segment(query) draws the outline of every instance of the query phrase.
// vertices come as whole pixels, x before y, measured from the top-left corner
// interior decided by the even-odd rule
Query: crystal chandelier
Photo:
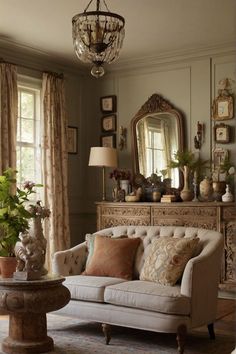
[[[96,0],[96,11],[87,11],[90,5],[95,0],[91,0],[84,11],[85,12],[75,15],[72,19],[72,31],[74,48],[77,56],[82,61],[88,63],[94,63],[90,73],[97,78],[98,78],[104,75],[104,63],[110,63],[118,59],[120,51],[121,50],[125,33],[124,27],[125,21],[123,17],[117,14],[110,12],[106,4],[105,0],[102,0],[107,11],[101,11],[100,4],[100,0]]]

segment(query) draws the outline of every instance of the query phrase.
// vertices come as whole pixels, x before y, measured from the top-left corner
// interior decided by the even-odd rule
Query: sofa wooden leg
[[[105,337],[106,343],[106,345],[108,345],[111,339],[111,326],[107,324],[103,323],[102,325],[102,329]]]
[[[183,324],[181,325],[177,328],[177,338],[176,336],[178,347],[178,352],[179,354],[183,354],[184,352],[185,342],[187,331],[186,325]]]
[[[215,339],[214,324],[215,323],[210,323],[212,324],[208,324],[207,328],[208,326],[208,330],[210,338],[210,339],[214,340]]]

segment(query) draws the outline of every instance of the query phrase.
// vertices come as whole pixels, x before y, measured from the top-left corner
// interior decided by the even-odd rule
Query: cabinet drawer
[[[165,207],[161,206],[162,207],[157,207],[152,209],[152,225],[158,225],[162,226],[166,225],[173,226],[171,225],[182,226],[194,227],[203,228],[217,230],[217,208],[215,207],[204,208],[198,207],[190,207],[174,206],[176,207],[169,206]]]
[[[124,225],[128,226],[129,225],[136,225],[134,226],[150,225],[151,217],[151,211],[150,207],[125,207],[127,208],[116,206],[118,207],[116,207],[105,206],[101,208],[101,224],[102,228]]]

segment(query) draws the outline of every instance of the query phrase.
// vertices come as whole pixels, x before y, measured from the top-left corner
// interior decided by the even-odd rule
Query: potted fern
[[[23,190],[16,188],[16,181],[15,176],[17,171],[16,171],[9,167],[0,178],[0,266],[1,276],[6,278],[11,277],[16,267],[16,260],[14,250],[15,245],[19,238],[20,232],[26,231],[29,227],[29,220],[32,216],[30,212],[27,210],[25,205],[29,200],[28,198],[30,194],[35,193],[32,187],[40,185],[35,185],[33,182],[25,182]]]

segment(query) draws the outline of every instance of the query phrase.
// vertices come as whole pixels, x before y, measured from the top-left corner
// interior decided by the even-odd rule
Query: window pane
[[[154,147],[158,149],[163,149],[162,143],[161,134],[157,132],[155,132],[154,135]]]
[[[18,172],[17,177],[17,181],[18,183],[22,183],[21,178],[20,171],[21,173],[21,150],[19,146],[17,146],[16,149],[16,168]]]
[[[34,169],[35,167],[34,163],[35,159],[34,148],[28,147],[22,147],[21,150],[21,171],[22,179],[23,181],[28,180],[34,181],[35,177]]]
[[[23,92],[21,92],[21,117],[26,118],[33,118],[34,110],[34,95],[29,93]]]
[[[17,141],[20,141],[21,137],[20,132],[20,120],[18,117],[17,122]]]
[[[24,142],[33,143],[34,141],[34,121],[29,119],[21,119],[21,141]]]

